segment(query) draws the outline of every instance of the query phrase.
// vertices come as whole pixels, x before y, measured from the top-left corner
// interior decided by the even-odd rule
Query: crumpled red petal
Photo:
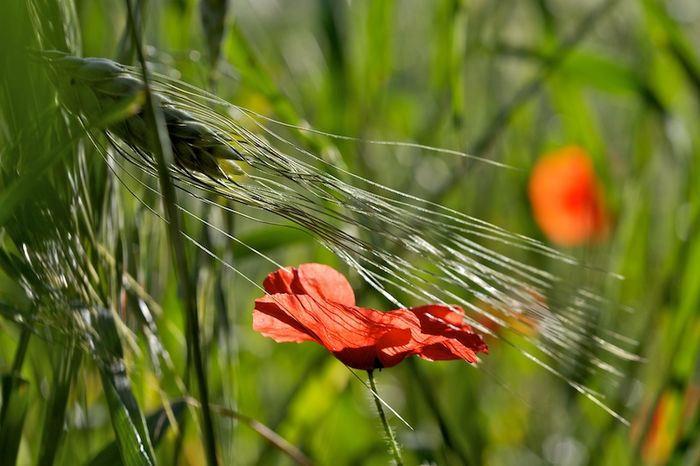
[[[355,304],[354,292],[350,284],[344,276],[333,268],[322,264],[309,263],[300,265],[298,268],[288,267],[270,273],[263,283],[264,289],[270,294],[282,293],[291,294],[307,294],[328,301],[351,306]]]
[[[477,361],[476,352],[487,352],[487,347],[482,338],[463,322],[463,310],[457,306],[429,305],[385,312],[354,306],[354,294],[348,282],[341,274],[329,267],[318,264],[305,264],[297,268],[283,268],[269,275],[264,283],[266,291],[273,293],[255,301],[253,329],[279,342],[315,341],[324,346],[349,367],[366,370],[394,366],[409,356],[416,355],[428,360],[463,359],[472,363]]]

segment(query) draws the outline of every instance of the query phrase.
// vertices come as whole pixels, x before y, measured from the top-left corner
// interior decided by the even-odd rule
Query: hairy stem
[[[403,466],[401,455],[395,436],[388,422],[380,399],[377,392],[373,374],[373,370],[368,370],[368,378],[377,410],[391,448],[391,451],[397,466]]]

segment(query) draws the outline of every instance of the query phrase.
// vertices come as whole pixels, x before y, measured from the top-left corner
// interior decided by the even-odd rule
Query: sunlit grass
[[[389,414],[406,464],[697,464],[700,258],[697,125],[700,98],[699,13],[692,1],[509,2],[393,1],[230,2],[228,16],[222,16],[224,2],[183,0],[134,2],[154,91],[213,131],[238,136],[236,149],[252,158],[239,164],[248,175],[217,176],[187,165],[171,170],[177,199],[166,197],[156,150],[109,129],[142,102],[91,115],[84,101],[67,111],[55,84],[74,80],[58,66],[48,67],[42,50],[114,59],[132,66],[127,73],[141,79],[137,48],[127,24],[126,2],[22,0],[10,2],[0,21],[0,71],[0,370],[3,374],[0,416],[0,454],[3,464],[211,464],[213,448],[221,464],[386,464],[391,458],[366,385],[316,345],[277,345],[251,331],[251,313],[264,276],[281,266],[312,262],[328,263],[348,275],[361,305],[385,309],[434,301],[461,303],[475,326],[494,333],[481,364],[410,362],[374,374],[382,397],[411,427]],[[596,242],[560,250],[539,230],[527,197],[528,177],[538,157],[568,145],[582,146],[590,155],[608,213],[608,233]],[[188,346],[196,307],[204,375],[212,404],[215,447],[205,447],[199,393]],[[631,429],[591,401],[591,397],[632,424]],[[179,231],[169,233],[164,218],[180,217]],[[384,295],[368,284],[388,285]],[[534,351],[540,366],[523,355]]]

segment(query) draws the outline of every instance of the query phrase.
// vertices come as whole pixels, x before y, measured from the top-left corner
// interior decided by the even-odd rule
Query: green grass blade
[[[193,361],[200,398],[203,406],[202,413],[203,438],[208,465],[213,466],[218,464],[215,435],[209,404],[209,397],[206,371],[204,366],[199,331],[199,319],[196,298],[196,291],[189,274],[180,215],[176,207],[177,201],[174,186],[167,168],[173,161],[172,146],[164,117],[151,91],[151,83],[140,36],[135,22],[132,0],[126,0],[129,21],[133,39],[143,75],[146,103],[144,113],[149,131],[149,141],[157,163],[158,176],[162,192],[162,202],[168,224],[170,242],[177,275],[183,293],[186,312],[188,352],[188,361]]]
[[[220,58],[222,41],[225,33],[227,13],[229,3],[228,0],[200,0],[199,6],[202,26],[204,30],[207,48],[209,53],[210,75],[210,81],[214,81],[216,74],[216,69]]]
[[[122,463],[126,466],[151,466],[155,464],[152,454],[147,450],[146,446],[147,440],[141,433],[137,425],[133,421],[127,408],[128,399],[123,399],[124,389],[117,389],[113,381],[103,372],[101,372],[104,391],[106,396],[114,430],[119,453],[121,457]]]
[[[54,379],[50,392],[46,414],[43,426],[41,445],[38,463],[39,466],[49,466],[53,464],[63,436],[67,405],[71,387],[80,366],[81,354],[75,347],[65,348],[65,349],[57,354],[58,361],[54,361]]]
[[[152,445],[157,446],[166,433],[171,424],[170,419],[165,408],[161,408],[148,416],[146,420],[149,435]],[[105,447],[90,461],[85,466],[99,466],[108,464],[118,466],[124,464],[121,459],[119,447],[116,441],[109,444]],[[186,404],[183,400],[179,400],[170,405],[175,420],[179,422],[185,410]]]
[[[150,466],[155,464],[154,454],[143,415],[131,390],[131,384],[126,371],[122,347],[112,313],[106,309],[99,309],[96,319],[96,327],[98,338],[96,347],[99,359],[98,364],[103,387],[123,466]]]
[[[3,411],[4,417],[0,426],[0,456],[3,465],[11,466],[16,463],[17,455],[22,435],[24,422],[28,408],[29,398],[29,384],[24,380],[14,375],[2,375],[2,391]]]

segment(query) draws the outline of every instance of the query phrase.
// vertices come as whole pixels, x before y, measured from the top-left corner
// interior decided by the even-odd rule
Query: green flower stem
[[[391,448],[394,459],[397,466],[403,466],[400,450],[393,432],[388,422],[377,391],[373,375],[373,370],[368,370],[368,378],[377,410]]]

